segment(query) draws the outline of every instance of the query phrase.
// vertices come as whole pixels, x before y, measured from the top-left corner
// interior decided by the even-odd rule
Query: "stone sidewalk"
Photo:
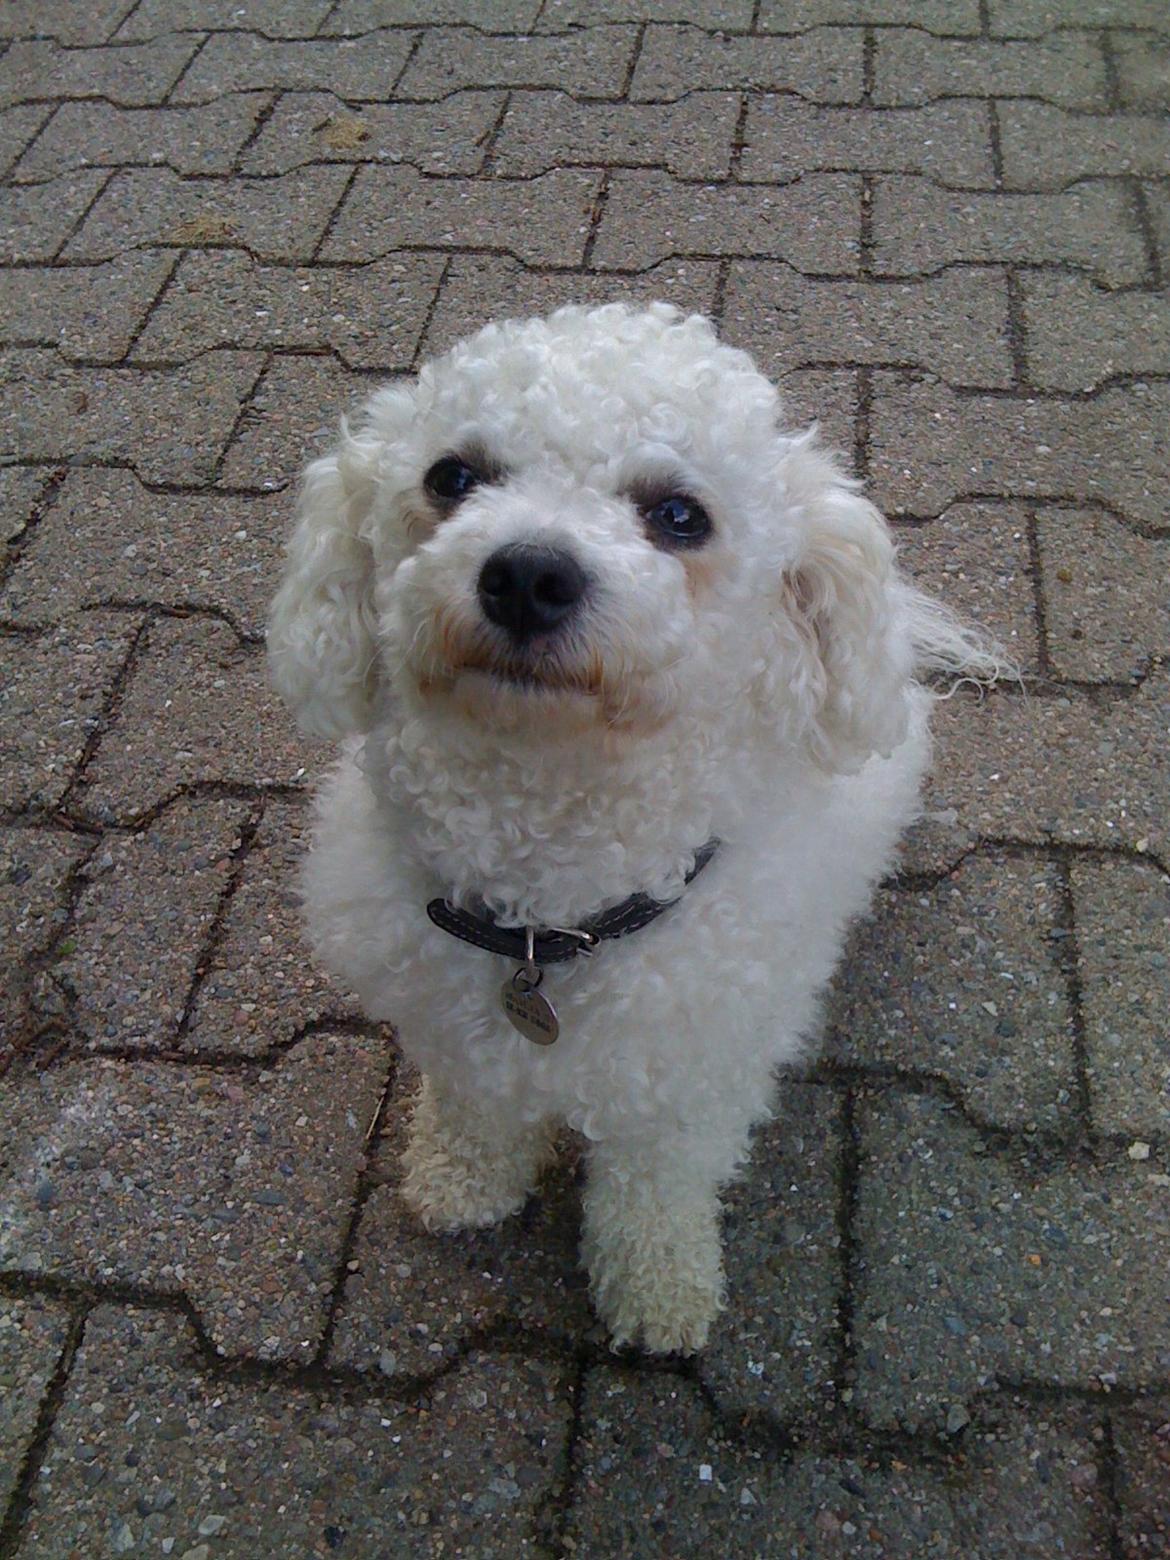
[[[1170,11],[1158,0],[298,0],[7,0],[0,12],[0,488],[6,557],[0,577],[0,1027],[0,1556],[41,1557],[728,1556],[1114,1560],[1170,1555],[1170,1019]],[[390,1041],[305,962],[292,897],[309,781],[328,755],[297,736],[266,686],[261,636],[298,469],[353,400],[490,315],[607,298],[666,297],[707,312],[782,381],[795,422],[817,416],[896,524],[909,568],[1009,641],[1029,688],[944,704],[927,815],[854,945],[830,1006],[824,1061],[790,1084],[727,1208],[730,1302],[710,1349],[689,1363],[612,1356],[591,1318],[575,1262],[578,1196],[571,1153],[521,1219],[474,1238],[426,1238],[404,1215],[394,1186],[406,1077]]]

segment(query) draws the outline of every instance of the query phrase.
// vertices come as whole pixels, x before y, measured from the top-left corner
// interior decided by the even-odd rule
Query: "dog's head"
[[[417,380],[376,393],[334,453],[308,468],[287,570],[272,612],[268,643],[275,682],[309,729],[331,736],[367,729],[386,698],[411,710],[544,742],[568,732],[574,740],[621,740],[696,715],[715,732],[746,722],[782,743],[801,744],[827,770],[855,770],[872,752],[889,752],[905,733],[912,652],[900,613],[885,522],[806,436],[782,433],[777,393],[744,354],[719,343],[707,321],[664,306],[561,309],[548,318],[490,326],[423,369]]]

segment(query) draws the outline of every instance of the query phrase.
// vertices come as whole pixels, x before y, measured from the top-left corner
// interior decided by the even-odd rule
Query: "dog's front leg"
[[[717,1165],[694,1137],[679,1133],[595,1144],[591,1150],[584,1213],[582,1256],[588,1269],[593,1306],[611,1332],[614,1346],[637,1341],[654,1352],[692,1352],[703,1346],[723,1298],[723,1276],[718,1188],[734,1168],[734,1154]]]
[[[535,1185],[541,1167],[551,1155],[551,1136],[545,1125],[515,1124],[503,1112],[486,1110],[424,1078],[413,1116],[403,1160],[402,1195],[429,1230],[446,1230],[493,1225],[520,1208]]]

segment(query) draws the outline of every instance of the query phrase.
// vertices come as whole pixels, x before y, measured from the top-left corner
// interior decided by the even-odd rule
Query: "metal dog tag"
[[[559,1036],[559,1024],[555,1010],[550,1001],[537,990],[544,972],[521,967],[501,988],[501,1002],[504,1013],[514,1028],[534,1044],[545,1046],[553,1044]]]

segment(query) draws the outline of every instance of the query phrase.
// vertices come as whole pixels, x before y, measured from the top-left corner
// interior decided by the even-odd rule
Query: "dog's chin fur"
[[[928,694],[915,680],[924,666],[989,680],[1001,668],[977,638],[898,577],[886,525],[809,436],[783,433],[774,389],[703,322],[660,304],[642,312],[615,306],[490,327],[423,370],[416,385],[379,392],[332,456],[311,466],[268,640],[275,681],[309,728],[350,739],[322,793],[305,883],[308,923],[318,953],[379,1020],[390,1020],[425,1078],[404,1167],[403,1194],[428,1227],[493,1223],[521,1205],[546,1157],[550,1126],[564,1121],[591,1140],[583,1245],[595,1304],[615,1338],[662,1350],[700,1348],[722,1299],[717,1192],[746,1154],[751,1125],[767,1113],[775,1068],[800,1056],[850,918],[862,912],[913,813],[927,754]],[[675,904],[645,929],[544,974],[562,1024],[556,1045],[538,1049],[510,1028],[497,999],[511,964],[432,927],[424,908],[433,897],[483,906],[509,925],[574,926],[638,892]],[[494,549],[529,540],[571,551],[591,585],[566,634],[517,650],[480,615],[475,581]],[[675,553],[651,532],[636,495],[674,486],[708,507],[715,531],[706,547]],[[442,514],[427,501],[423,475],[438,458],[476,448],[491,476]],[[717,837],[717,856],[687,889],[696,850]]]

